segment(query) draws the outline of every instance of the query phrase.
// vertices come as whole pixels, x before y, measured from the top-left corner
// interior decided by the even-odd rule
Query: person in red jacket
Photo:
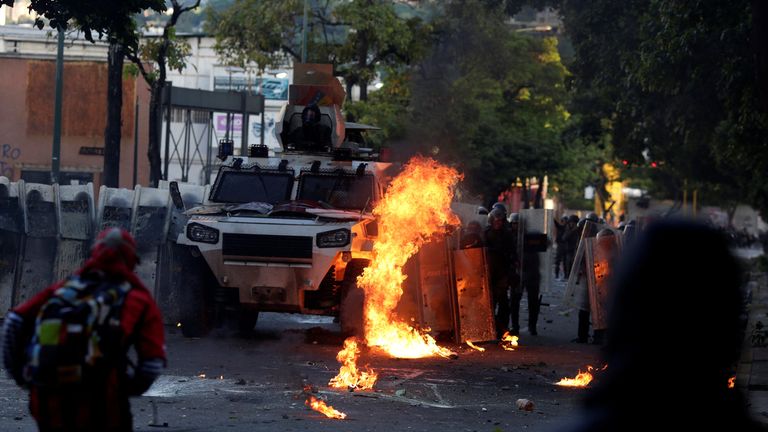
[[[135,241],[129,233],[119,228],[109,228],[98,235],[89,259],[74,275],[47,288],[7,314],[3,330],[3,355],[5,367],[9,374],[18,384],[30,388],[30,410],[41,431],[131,431],[133,426],[128,397],[140,395],[149,388],[165,366],[166,358],[163,326],[160,312],[150,293],[133,271],[138,261]],[[66,284],[74,280],[83,284],[114,283],[127,287],[118,315],[119,321],[114,343],[118,348],[122,360],[98,375],[98,379],[79,386],[43,386],[29,381],[25,373],[25,366],[29,359],[28,349],[40,310]],[[135,351],[137,362],[132,365],[127,353],[132,347]]]

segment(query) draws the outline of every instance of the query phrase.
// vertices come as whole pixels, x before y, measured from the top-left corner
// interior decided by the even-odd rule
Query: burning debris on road
[[[339,374],[330,380],[329,386],[335,388],[347,388],[351,391],[356,389],[363,390],[371,390],[377,379],[377,374],[366,366],[363,371],[358,369],[356,363],[360,350],[357,345],[357,340],[354,338],[349,338],[344,341],[344,347],[337,355],[337,359],[342,365],[340,369]]]
[[[518,340],[519,342],[519,337],[517,336],[510,335],[509,332],[505,332],[500,342],[500,346],[505,350],[510,351],[514,351],[519,345]]]
[[[582,388],[588,386],[590,382],[594,379],[592,372],[604,371],[608,367],[606,365],[599,369],[595,368],[588,364],[587,369],[584,373],[580,369],[578,373],[575,378],[563,378],[555,384],[557,385],[569,387],[580,387]]]
[[[311,408],[311,409],[321,413],[329,418],[340,419],[344,419],[348,416],[346,414],[335,409],[331,406],[326,404],[324,401],[313,396],[309,395],[305,402],[305,404]]]
[[[478,351],[483,352],[485,351],[485,348],[477,346],[472,342],[468,340],[467,339],[466,343],[468,346]]]

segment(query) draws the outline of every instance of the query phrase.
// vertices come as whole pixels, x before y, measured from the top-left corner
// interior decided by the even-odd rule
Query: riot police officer
[[[493,209],[488,216],[488,224],[484,233],[489,271],[489,283],[492,296],[495,324],[498,339],[508,328],[510,315],[509,306],[508,290],[510,282],[513,278],[513,264],[515,260],[515,238],[506,223],[504,212],[500,209]]]

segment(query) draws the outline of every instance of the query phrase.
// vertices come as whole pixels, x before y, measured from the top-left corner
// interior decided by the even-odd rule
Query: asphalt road
[[[136,431],[213,431],[304,430],[319,431],[438,430],[442,428],[459,431],[557,430],[556,425],[577,415],[579,399],[584,390],[557,387],[553,383],[599,361],[599,347],[571,343],[576,327],[576,316],[559,306],[564,283],[556,282],[552,292],[545,295],[539,327],[539,336],[529,336],[524,326],[517,351],[506,351],[493,344],[485,344],[486,352],[475,351],[465,345],[445,344],[459,355],[457,359],[434,358],[411,360],[392,359],[372,352],[363,353],[362,359],[380,375],[373,391],[344,391],[328,388],[327,383],[339,370],[335,357],[343,341],[338,328],[329,318],[280,314],[262,314],[254,338],[237,338],[222,329],[202,339],[186,339],[174,328],[167,328],[169,363],[166,372],[144,396],[132,400]],[[26,406],[26,394],[4,376],[0,379],[0,431],[36,431]],[[317,395],[348,416],[345,420],[328,419],[306,407],[301,389],[306,382],[316,387]],[[532,412],[517,410],[517,399],[529,399],[535,404]],[[524,301],[522,313],[525,327],[527,312]]]

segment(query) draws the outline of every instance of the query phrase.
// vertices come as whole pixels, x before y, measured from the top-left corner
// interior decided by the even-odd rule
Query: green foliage
[[[307,61],[311,63],[332,63],[336,74],[342,77],[348,85],[360,83],[363,88],[374,79],[382,68],[408,64],[423,55],[425,48],[424,42],[429,30],[418,16],[402,17],[396,13],[395,2],[382,0],[356,0],[346,1],[336,0],[323,2],[311,2],[312,7],[308,14],[307,35]],[[303,17],[303,0],[288,0],[280,2],[266,2],[255,0],[235,0],[229,8],[222,10],[208,9],[207,30],[216,36],[216,50],[225,63],[244,68],[253,63],[260,70],[282,64],[285,56],[291,56],[295,62],[301,60]]]
[[[637,163],[644,162],[643,152],[660,166],[652,177],[658,189],[668,196],[679,195],[684,182],[701,190],[702,201],[721,204],[736,200],[747,201],[764,210],[768,210],[768,183],[753,174],[765,172],[768,167],[768,118],[759,105],[755,55],[750,39],[753,30],[752,2],[745,0],[726,2],[663,0],[629,0],[624,2],[575,0],[562,3],[562,13],[576,52],[576,60],[571,68],[577,93],[573,110],[585,114],[581,119],[581,137],[594,143],[609,134],[618,157]]]
[[[555,40],[530,37],[512,31],[506,23],[502,6],[487,6],[486,2],[476,0],[446,3],[444,14],[436,23],[437,43],[428,59],[414,78],[414,93],[411,141],[422,145],[415,150],[428,151],[433,147],[439,149],[439,157],[460,166],[471,189],[489,197],[506,188],[517,177],[541,176],[557,171],[562,165],[561,153],[564,149],[560,136],[569,116],[565,108],[568,97],[564,84],[567,72],[560,61]]]
[[[161,0],[128,0],[114,1],[92,0],[31,0],[30,8],[42,17],[36,20],[35,25],[41,29],[45,26],[44,18],[52,28],[74,26],[83,32],[87,40],[93,41],[93,33],[97,33],[100,38],[106,35],[111,41],[115,41],[127,46],[135,46],[139,43],[135,23],[132,16],[146,9],[150,9],[160,12],[166,9],[165,2]],[[15,0],[0,0],[0,5],[13,6]]]
[[[175,28],[169,28],[167,42],[162,38],[156,38],[146,39],[139,49],[140,58],[144,61],[157,63],[165,44],[165,64],[168,69],[181,72],[187,67],[186,60],[191,54],[191,46],[185,39],[179,39],[176,35]],[[150,85],[158,79],[159,69],[147,70],[144,77]]]
[[[300,18],[302,11],[302,2],[298,0],[289,0],[278,2],[267,2],[256,0],[235,0],[230,7],[222,10],[208,8],[206,30],[216,37],[215,49],[226,64],[245,68],[251,63],[255,63],[260,71],[279,64],[284,52],[295,57],[299,56],[300,42],[298,36],[301,30]]]

